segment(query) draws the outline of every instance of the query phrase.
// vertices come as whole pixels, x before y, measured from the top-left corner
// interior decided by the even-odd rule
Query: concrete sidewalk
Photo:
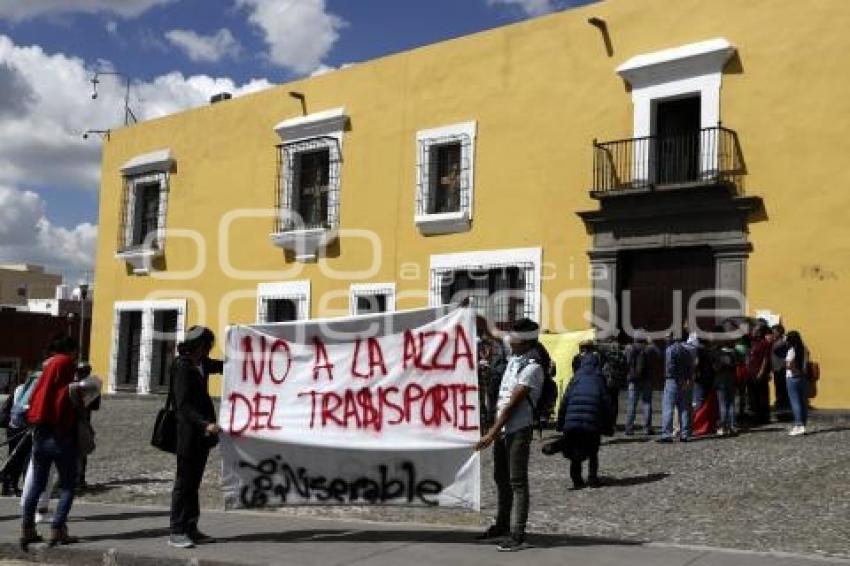
[[[410,524],[292,518],[265,513],[204,512],[201,525],[208,534],[219,537],[220,542],[181,552],[166,545],[168,510],[160,507],[140,507],[79,503],[74,506],[71,533],[85,538],[80,544],[49,551],[42,545],[34,545],[28,560],[61,564],[145,565],[150,564],[233,564],[246,565],[279,564],[304,566],[353,565],[393,566],[402,564],[429,565],[500,565],[527,564],[561,566],[565,564],[655,566],[819,566],[826,564],[850,564],[850,560],[785,555],[774,555],[657,544],[645,544],[557,535],[532,535],[529,540],[536,547],[516,553],[499,553],[493,545],[475,544],[475,531]],[[0,558],[28,559],[16,547],[19,530],[19,508],[17,499],[0,498]],[[39,530],[47,536],[49,529],[43,525]]]

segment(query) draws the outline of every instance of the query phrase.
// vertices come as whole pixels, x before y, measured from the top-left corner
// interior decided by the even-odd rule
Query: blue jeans
[[[729,380],[718,380],[716,384],[716,391],[719,408],[719,427],[730,429],[734,429],[735,425],[735,396],[737,387],[733,378]]]
[[[786,385],[789,399],[796,426],[805,426],[807,422],[808,410],[808,384],[806,379],[802,377],[791,377],[786,379]]]
[[[683,389],[675,379],[668,379],[665,382],[663,394],[662,413],[662,438],[669,439],[673,438],[673,417],[674,407],[677,407],[679,412],[681,438],[688,439],[691,434],[691,394],[690,389]]]
[[[627,393],[627,411],[625,425],[625,430],[626,434],[631,434],[633,430],[636,417],[636,410],[639,399],[642,403],[644,428],[649,432],[652,426],[652,383],[648,380],[643,382],[629,382]]]
[[[33,475],[29,490],[23,496],[23,526],[28,528],[34,526],[35,513],[40,495],[45,489],[51,465],[55,463],[58,474],[60,490],[60,495],[56,510],[53,517],[52,528],[59,528],[65,525],[73,502],[77,471],[78,451],[72,439],[58,434],[50,430],[37,428],[34,433],[32,457]]]

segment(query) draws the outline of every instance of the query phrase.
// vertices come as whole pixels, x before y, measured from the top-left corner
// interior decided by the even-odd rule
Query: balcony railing
[[[741,193],[745,170],[736,131],[720,126],[682,134],[625,139],[601,143],[594,142],[594,174],[592,194],[603,195],[629,191],[696,186],[726,185]]]

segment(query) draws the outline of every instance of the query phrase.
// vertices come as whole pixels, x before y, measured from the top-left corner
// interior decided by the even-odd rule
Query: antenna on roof
[[[122,79],[125,83],[124,110],[124,122],[125,126],[133,123],[137,123],[138,119],[129,106],[129,102],[131,81],[130,77],[120,72],[109,70],[96,70],[93,77],[90,80],[93,88],[91,98],[95,101],[99,95],[97,88],[100,83],[100,76],[114,76]]]

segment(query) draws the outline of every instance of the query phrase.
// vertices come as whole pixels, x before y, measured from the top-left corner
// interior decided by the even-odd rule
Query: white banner
[[[480,509],[480,460],[471,448],[479,438],[476,338],[473,310],[440,308],[320,321],[229,327],[226,338],[226,358],[219,420],[222,428],[223,481],[226,508],[272,507],[290,504],[377,504],[434,505]]]

